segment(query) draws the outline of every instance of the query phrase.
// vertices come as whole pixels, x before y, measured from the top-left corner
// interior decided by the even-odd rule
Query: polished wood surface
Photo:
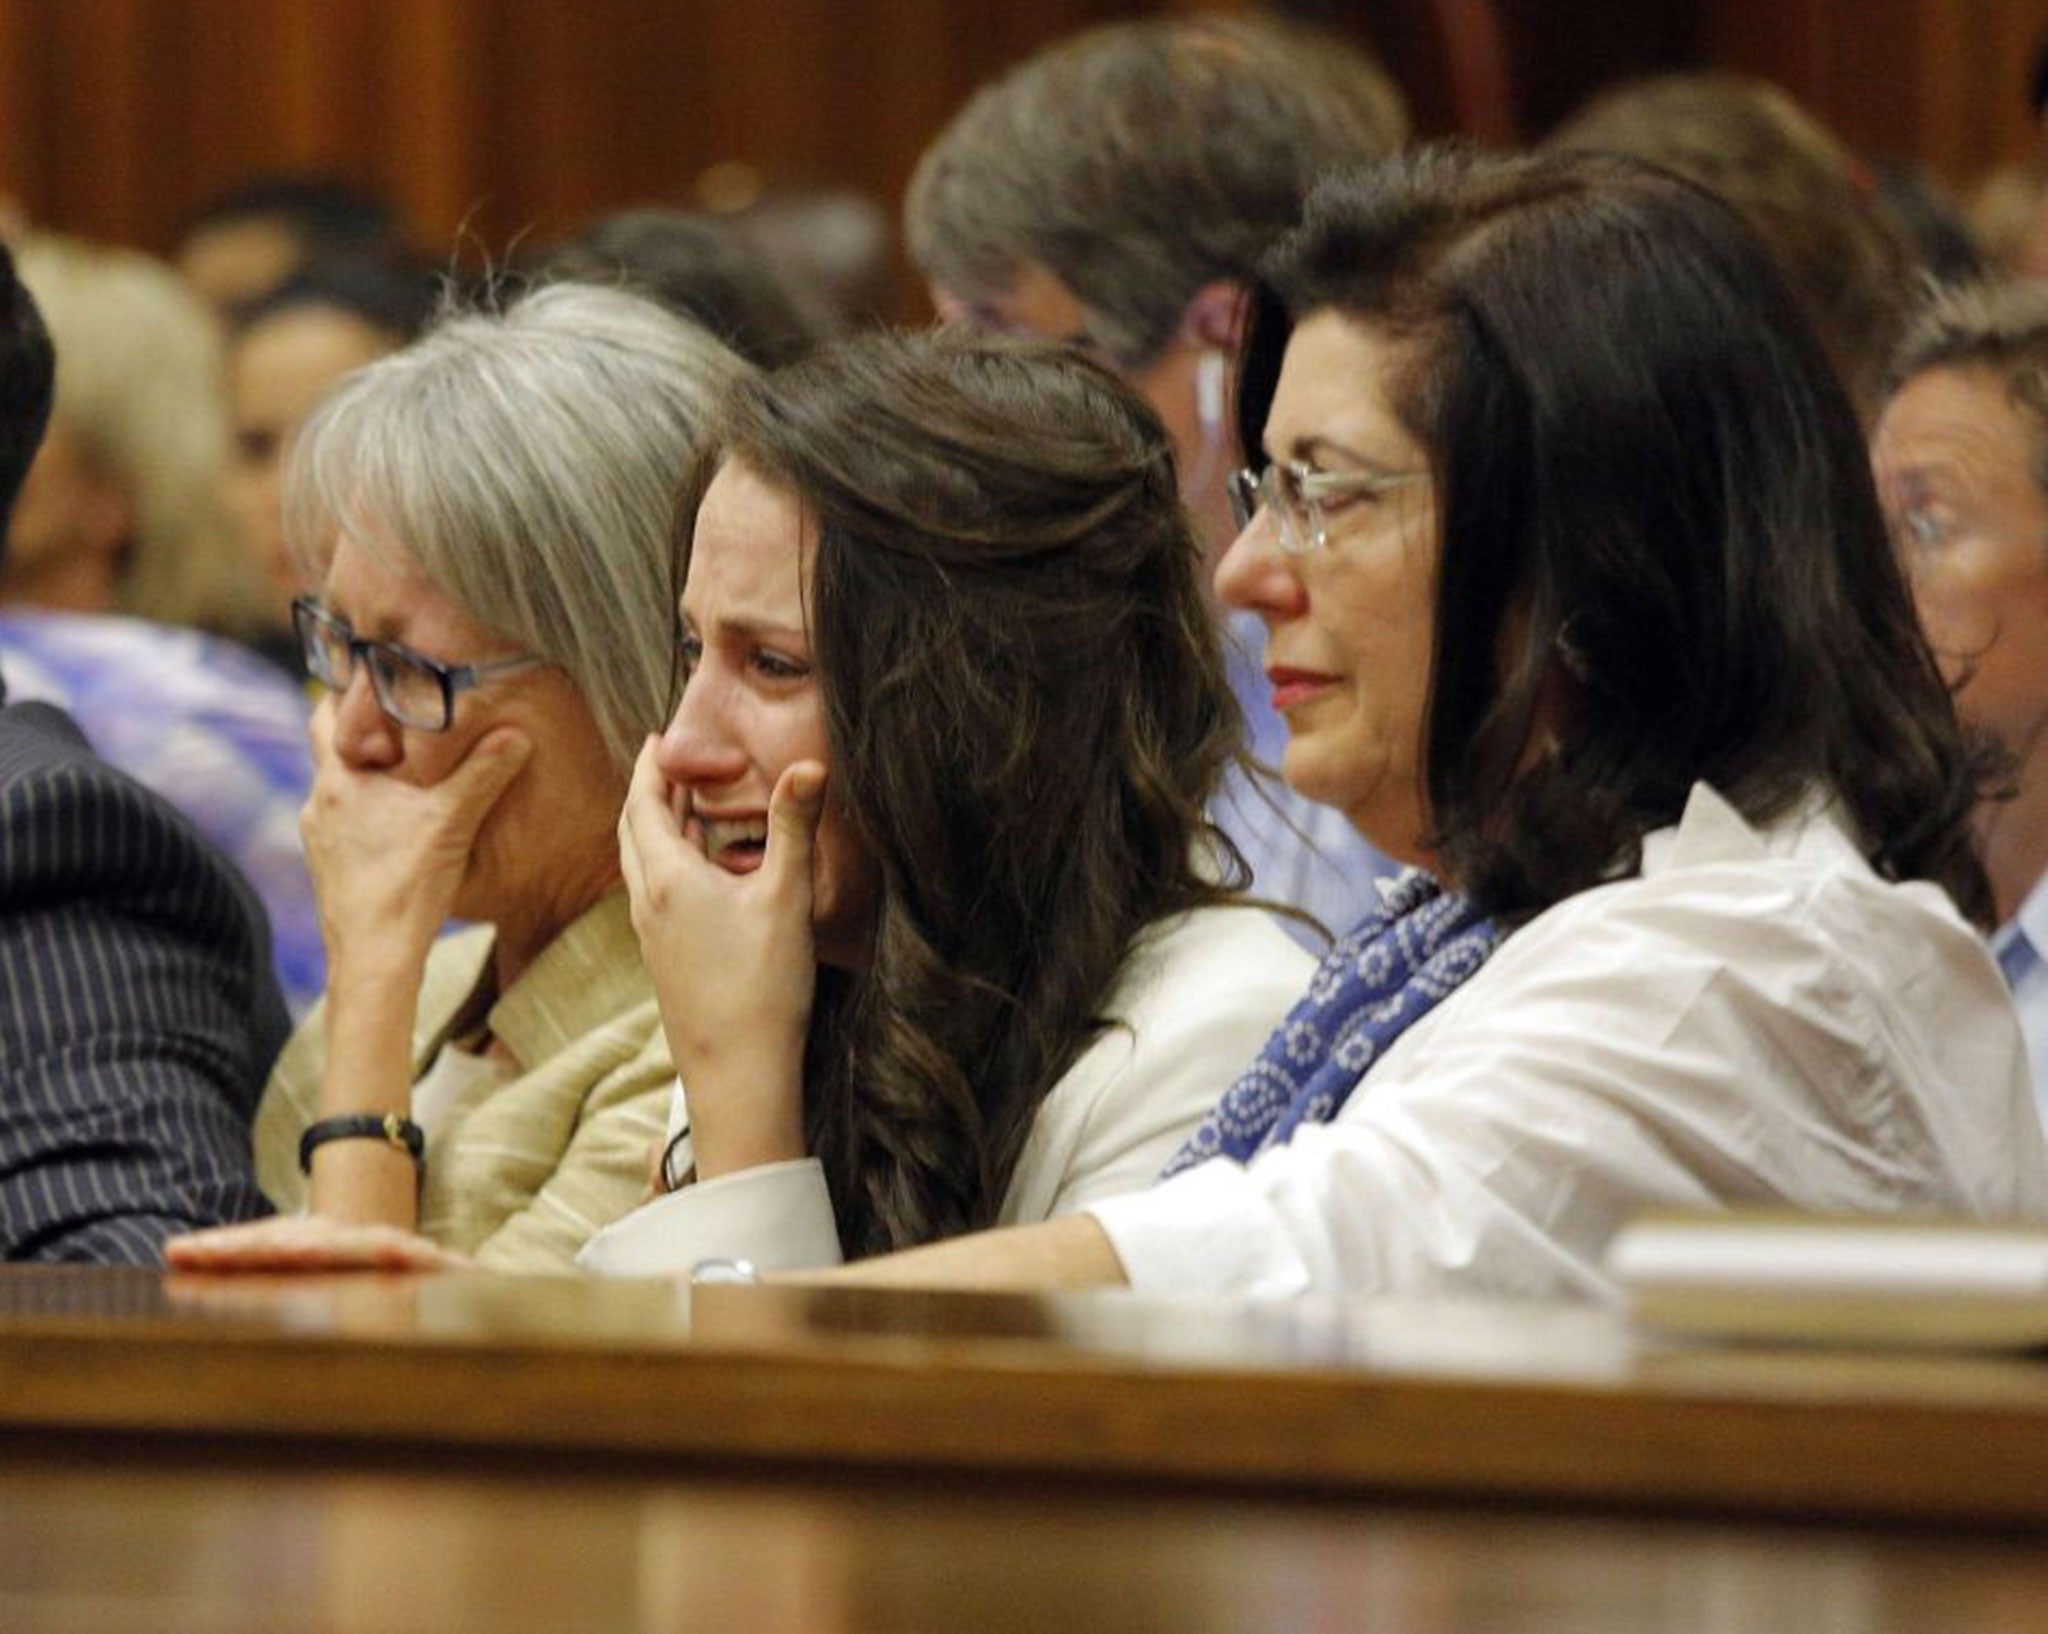
[[[266,1280],[14,1267],[0,1269],[0,1630],[13,1633],[583,1629],[1275,1631],[1356,1625],[1419,1634],[1921,1634],[2013,1634],[2042,1625],[2048,1575],[2048,1361],[1704,1349],[1657,1342],[1602,1310],[1300,1301],[1266,1306],[738,1288],[455,1276]]]
[[[1946,1540],[1913,1530],[1839,1530],[1249,1497],[1055,1483],[669,1473],[501,1459],[484,1468],[189,1454],[111,1468],[65,1449],[0,1446],[0,1627],[12,1634],[461,1631],[710,1629],[745,1634],[918,1630],[984,1634],[1194,1634],[1358,1628],[1417,1634],[2010,1634],[2039,1628],[2048,1598],[2048,1562],[2038,1538],[1991,1535]]]
[[[781,1288],[684,1290],[665,1284],[455,1276],[258,1280],[11,1268],[0,1274],[0,1433],[60,1432],[127,1445],[136,1432],[418,1448],[492,1448],[781,1466],[1057,1475],[1303,1491],[2048,1528],[2048,1365],[2031,1360],[1691,1348],[1641,1337],[1604,1309],[1305,1302],[1276,1305],[1147,1304],[1119,1295],[1036,1299]]]

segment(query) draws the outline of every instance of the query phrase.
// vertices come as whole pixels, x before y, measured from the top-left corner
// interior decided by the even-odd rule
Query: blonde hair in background
[[[17,271],[41,308],[57,351],[55,413],[98,467],[126,488],[134,508],[133,540],[114,590],[119,610],[139,617],[239,636],[258,622],[256,593],[242,542],[223,504],[221,483],[229,442],[222,339],[214,317],[167,265],[139,252],[38,233],[16,250]]]
[[[697,491],[717,400],[748,367],[707,332],[624,290],[561,282],[492,310],[451,310],[414,345],[357,371],[323,402],[301,430],[285,479],[284,518],[288,546],[316,578],[339,538],[371,553],[402,546],[432,586],[487,626],[562,668],[583,693],[622,777],[667,714],[673,676],[674,590],[679,498]]]

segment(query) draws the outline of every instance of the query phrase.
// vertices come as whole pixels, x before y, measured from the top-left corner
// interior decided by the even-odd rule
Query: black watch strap
[[[309,1174],[312,1154],[317,1147],[330,1141],[361,1138],[378,1139],[406,1152],[417,1166],[424,1167],[424,1133],[420,1126],[409,1118],[393,1114],[351,1114],[320,1119],[306,1128],[299,1143],[299,1161],[302,1172]]]

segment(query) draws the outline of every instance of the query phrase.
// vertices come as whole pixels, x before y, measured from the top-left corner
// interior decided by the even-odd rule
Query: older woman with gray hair
[[[696,469],[709,404],[744,366],[704,333],[621,291],[560,284],[493,311],[451,316],[418,343],[351,376],[305,425],[286,481],[286,526],[294,547],[317,567],[321,590],[294,606],[309,670],[329,688],[312,724],[317,779],[303,819],[330,960],[327,999],[281,1055],[256,1119],[258,1179],[280,1209],[311,1208],[313,1222],[276,1222],[220,1247],[229,1260],[276,1264],[295,1236],[337,1222],[399,1225],[502,1270],[563,1269],[590,1233],[638,1200],[673,1075],[619,877],[615,824],[635,753],[664,717],[671,680],[675,503]]]

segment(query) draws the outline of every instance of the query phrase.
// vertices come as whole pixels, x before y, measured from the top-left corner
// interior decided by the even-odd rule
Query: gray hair
[[[708,334],[640,297],[615,289],[565,283],[544,287],[495,311],[455,311],[414,344],[351,375],[321,405],[300,433],[286,479],[285,522],[290,547],[306,563],[321,559],[337,537],[374,552],[384,535],[401,543],[430,583],[476,619],[562,668],[579,688],[622,771],[665,717],[672,677],[674,572],[679,497],[698,488],[717,399],[747,367]]]
[[[1212,280],[1250,281],[1262,252],[1297,221],[1310,183],[1326,169],[1383,156],[1403,143],[1408,125],[1400,92],[1366,53],[1335,35],[1273,20],[1206,17],[1107,25],[1055,45],[978,93],[922,157],[904,207],[912,254],[926,276],[967,300],[1004,294],[1026,261],[1044,266],[1088,307],[1097,339],[1120,365],[1137,366],[1160,354],[1195,292]]]
[[[1999,378],[2010,400],[2027,415],[2033,429],[2036,448],[2032,473],[2039,488],[2048,493],[2048,286],[2038,282],[1986,281],[1936,290],[1919,313],[1893,357],[1887,385],[1894,394],[1913,378],[1936,368],[1985,367]]]

